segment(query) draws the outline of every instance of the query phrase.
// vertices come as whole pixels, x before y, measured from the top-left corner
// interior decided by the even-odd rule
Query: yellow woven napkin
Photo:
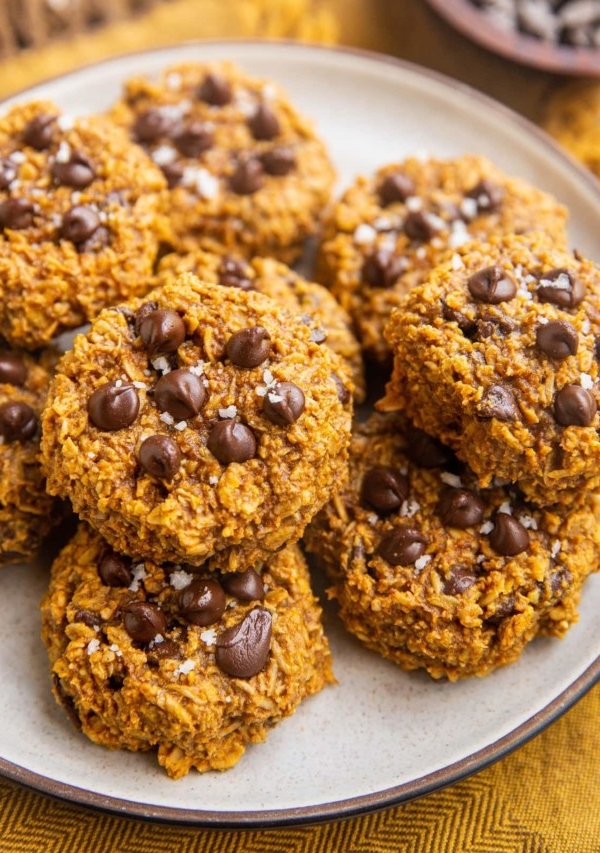
[[[595,804],[600,786],[600,686],[596,686],[583,700],[533,741],[474,777],[423,798],[376,814],[318,826],[264,831],[219,831],[161,825],[86,810],[44,797],[6,780],[0,780],[0,853],[79,853],[86,850],[96,853],[197,853],[324,853],[551,853],[598,853],[600,849],[600,813]],[[399,5],[381,0],[173,0],[156,5],[149,14],[73,40],[0,62],[0,97],[39,81],[114,54],[195,38],[250,37],[282,37],[334,43],[342,30],[356,44],[392,51],[396,43],[385,14],[394,5],[396,19],[406,24],[397,43],[400,54],[408,43],[412,25],[432,23],[419,0],[400,0]],[[435,44],[452,35],[439,29],[435,35]]]

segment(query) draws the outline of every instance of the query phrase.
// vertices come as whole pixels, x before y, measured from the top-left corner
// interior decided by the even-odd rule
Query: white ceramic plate
[[[439,685],[421,673],[407,674],[365,650],[340,627],[332,610],[325,616],[339,684],[312,698],[270,734],[267,743],[251,747],[236,768],[225,773],[191,774],[177,782],[169,780],[151,755],[111,752],[96,746],[74,730],[51,696],[47,660],[39,635],[38,603],[44,590],[47,566],[8,567],[0,572],[0,684],[0,772],[31,787],[71,801],[129,815],[214,826],[264,826],[315,821],[354,814],[416,797],[463,777],[507,753],[540,730],[574,702],[600,677],[600,579],[591,578],[586,589],[579,622],[564,640],[535,640],[518,663],[481,680]],[[598,252],[600,192],[594,181],[527,122],[468,88],[398,61],[361,53],[287,44],[234,42],[192,44],[116,59],[40,85],[19,98],[49,97],[74,114],[103,110],[118,96],[121,81],[135,73],[152,73],[183,59],[231,58],[250,72],[283,83],[299,108],[314,117],[338,167],[340,189],[357,174],[418,151],[451,158],[465,152],[484,153],[510,173],[521,175],[559,197],[571,210],[571,244],[592,257]]]

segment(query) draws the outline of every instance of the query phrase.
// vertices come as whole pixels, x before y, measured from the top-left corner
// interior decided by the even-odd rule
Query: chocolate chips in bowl
[[[454,28],[473,41],[493,52],[516,62],[552,72],[577,75],[600,75],[600,0],[427,0],[430,6]]]

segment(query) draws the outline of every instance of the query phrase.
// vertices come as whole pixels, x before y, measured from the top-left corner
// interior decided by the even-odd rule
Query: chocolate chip
[[[223,106],[231,102],[233,95],[232,88],[228,80],[220,74],[212,72],[207,75],[196,92],[199,99],[213,106]]]
[[[513,394],[511,390],[505,386],[498,384],[491,386],[486,390],[477,406],[477,413],[480,418],[487,419],[495,418],[502,421],[513,422],[519,418],[519,409]]]
[[[528,531],[519,521],[509,514],[499,511],[496,515],[494,528],[489,536],[489,541],[492,548],[499,554],[503,556],[514,556],[524,551],[529,547],[530,539]]]
[[[233,462],[244,462],[256,456],[257,446],[256,438],[250,428],[232,419],[226,419],[215,424],[209,434],[207,441],[207,446],[210,451],[221,464],[227,465]]]
[[[139,324],[139,333],[145,348],[152,359],[157,356],[175,352],[186,338],[186,326],[178,313],[172,310],[158,308],[156,311],[147,312]]]
[[[103,226],[99,226],[89,237],[77,245],[77,249],[79,253],[92,252],[96,252],[105,248],[109,243],[109,230]]]
[[[1,229],[22,230],[32,226],[35,208],[33,203],[23,198],[9,198],[0,203],[0,225]]]
[[[155,301],[149,301],[142,304],[135,313],[134,328],[137,335],[139,335],[142,322],[152,313],[158,310],[158,303]]]
[[[140,405],[137,390],[133,385],[118,380],[104,383],[92,393],[88,401],[87,408],[89,417],[94,426],[104,431],[116,431],[130,426],[135,420],[138,414]]]
[[[503,302],[512,300],[515,296],[517,291],[517,286],[515,281],[503,268],[497,265],[493,265],[482,269],[471,275],[467,282],[467,286],[471,295],[476,300],[490,304],[499,304]]]
[[[8,350],[0,351],[0,383],[6,383],[18,387],[23,386],[26,381],[28,373],[27,368],[21,356],[17,353]]]
[[[159,642],[153,643],[151,648],[146,651],[146,655],[148,663],[151,667],[157,667],[161,660],[181,658],[181,647],[173,640],[166,638]]]
[[[346,405],[350,402],[351,396],[350,392],[344,383],[338,375],[332,372],[331,378],[336,386],[337,396],[339,401],[342,405]]]
[[[476,202],[478,215],[496,212],[500,209],[504,198],[504,192],[502,188],[487,179],[483,179],[464,194],[466,198],[472,199]]]
[[[439,515],[444,525],[464,529],[481,523],[483,519],[484,505],[481,499],[471,490],[460,488],[448,488],[442,493],[438,506]]]
[[[575,328],[567,321],[555,320],[539,326],[536,332],[536,342],[539,349],[551,358],[558,360],[563,360],[568,357],[576,354],[578,347],[578,334]]]
[[[139,448],[138,458],[143,471],[159,479],[171,481],[179,469],[181,461],[181,453],[177,444],[173,439],[163,435],[153,435],[144,440]]]
[[[256,158],[250,158],[240,162],[230,177],[229,182],[232,191],[239,195],[250,195],[255,193],[263,186],[264,180],[264,171],[261,162]]]
[[[0,407],[0,434],[5,442],[24,442],[32,438],[36,434],[38,426],[38,419],[34,410],[27,403],[19,401],[12,401],[4,403]]]
[[[53,141],[55,127],[56,125],[56,116],[44,114],[37,116],[27,123],[23,131],[23,140],[26,145],[30,146],[39,151],[49,148]]]
[[[266,361],[271,352],[271,339],[267,330],[261,326],[254,326],[236,332],[228,340],[226,346],[226,355],[235,366],[245,368],[254,368]]]
[[[255,112],[248,120],[248,126],[253,136],[257,140],[270,140],[274,138],[279,134],[281,129],[279,121],[273,110],[267,105],[261,102]]]
[[[413,427],[410,432],[409,445],[408,449],[411,460],[419,466],[427,469],[431,469],[441,467],[446,467],[453,459],[453,455],[451,450],[445,446],[438,440],[430,436],[422,430]]]
[[[382,288],[388,288],[394,285],[400,276],[405,272],[407,267],[406,260],[402,257],[396,256],[392,251],[385,249],[379,249],[366,257],[362,267],[362,280],[372,286]]]
[[[199,121],[194,121],[187,126],[175,136],[173,141],[182,155],[189,158],[197,158],[204,152],[210,149],[214,144],[214,134],[211,128],[204,123]]]
[[[201,378],[190,371],[182,368],[174,370],[162,376],[157,382],[154,389],[154,399],[159,411],[168,413],[178,420],[185,420],[197,415],[207,400],[207,392]]]
[[[133,134],[139,142],[152,143],[161,137],[171,135],[176,126],[176,121],[173,115],[170,111],[156,107],[152,107],[138,115],[135,120],[133,127]]]
[[[424,554],[427,542],[426,537],[414,528],[394,528],[381,539],[377,552],[379,556],[392,566],[406,566],[414,564],[416,560]]]
[[[221,582],[226,592],[241,601],[251,601],[255,600],[262,601],[265,595],[265,587],[262,578],[252,567],[242,572],[237,572],[225,574],[221,576]]]
[[[171,163],[162,164],[160,168],[167,181],[168,187],[171,189],[180,184],[184,174],[184,166],[180,161],[175,161]]]
[[[261,154],[260,159],[266,173],[273,176],[286,176],[293,170],[296,164],[296,158],[293,149],[287,146],[277,146]]]
[[[504,619],[513,615],[515,611],[516,600],[514,595],[508,595],[498,600],[495,604],[493,611],[485,617],[485,623],[495,626],[499,625]]]
[[[213,624],[220,619],[226,609],[226,598],[223,588],[216,580],[203,578],[194,580],[180,591],[178,598],[178,608],[180,613],[186,621],[192,624],[205,627]]]
[[[263,398],[262,409],[264,415],[273,423],[280,426],[288,426],[298,420],[305,407],[305,397],[303,392],[295,383],[285,382],[278,382],[274,388],[268,390]]]
[[[406,217],[403,228],[406,235],[411,240],[426,242],[432,239],[440,230],[440,224],[438,218],[429,213],[422,211],[410,211]]]
[[[573,308],[580,304],[585,296],[585,286],[574,271],[566,268],[556,268],[539,275],[539,283],[536,289],[536,294],[541,301],[553,304],[563,308]]]
[[[461,566],[452,566],[449,575],[443,579],[442,590],[445,595],[450,595],[455,596],[461,594],[476,582],[477,578],[469,568]]]
[[[55,160],[51,169],[52,176],[60,184],[78,189],[82,189],[88,186],[96,177],[94,169],[90,161],[87,156],[79,152],[73,152],[66,162]]]
[[[72,621],[74,623],[81,623],[93,629],[99,628],[102,622],[100,615],[91,611],[83,609],[79,609],[74,613]]]
[[[388,466],[375,466],[367,470],[363,478],[361,492],[361,499],[380,513],[388,513],[398,509],[409,494],[409,487],[408,478],[395,468]]]
[[[244,261],[230,256],[227,256],[222,259],[218,272],[220,286],[235,287],[245,290],[249,290],[253,289],[253,283],[248,276],[248,267]]]
[[[97,212],[90,207],[85,205],[76,205],[66,212],[63,218],[60,233],[61,238],[68,240],[77,245],[83,243],[88,240],[100,225],[100,219]]]
[[[325,330],[317,328],[311,329],[310,337],[310,341],[319,344],[323,343],[327,340],[328,336],[327,332]]]
[[[443,299],[441,300],[442,314],[443,318],[448,322],[455,322],[463,334],[470,339],[474,339],[478,327],[476,321],[471,319],[466,315],[460,311],[451,307]]]
[[[97,569],[98,574],[102,582],[109,587],[129,587],[133,579],[131,559],[111,551],[109,551],[104,554],[99,563]]]
[[[594,396],[587,390],[580,386],[571,384],[565,386],[556,394],[554,402],[554,417],[556,422],[564,426],[572,425],[585,427],[591,425],[597,410],[597,404]]]
[[[145,644],[152,642],[159,634],[163,636],[167,628],[167,620],[165,615],[158,605],[150,602],[136,600],[129,603],[123,609],[123,624],[126,631],[134,642]]]
[[[241,678],[249,678],[259,673],[266,665],[269,656],[272,632],[272,618],[270,612],[264,608],[256,607],[249,612],[241,622],[222,632],[216,639],[215,660],[221,670],[232,677]]]
[[[382,206],[386,206],[396,202],[405,202],[407,198],[415,194],[415,186],[414,182],[409,176],[402,172],[395,172],[386,176],[381,183],[377,190],[380,202]]]
[[[17,178],[17,167],[8,159],[0,158],[0,190],[7,190],[12,182]]]

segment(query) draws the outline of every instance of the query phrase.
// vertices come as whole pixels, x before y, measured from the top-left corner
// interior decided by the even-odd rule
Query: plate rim
[[[473,753],[421,777],[378,791],[330,802],[260,811],[206,811],[133,801],[96,792],[53,779],[0,757],[0,776],[36,792],[67,804],[119,816],[160,823],[220,829],[259,829],[313,825],[362,815],[393,807],[425,796],[468,778],[505,757],[539,734],[578,702],[600,679],[600,654],[589,666],[551,701],[511,731]],[[521,114],[470,85],[440,72],[401,58],[358,47],[295,41],[291,39],[238,38],[192,39],[149,48],[122,52],[43,79],[0,99],[0,110],[43,86],[75,76],[88,70],[113,64],[136,57],[170,52],[182,47],[230,46],[249,45],[264,49],[273,46],[310,52],[341,54],[391,66],[420,78],[425,77],[444,89],[457,90],[496,113],[507,116],[513,124],[519,126],[562,161],[600,202],[600,181],[541,128]]]

